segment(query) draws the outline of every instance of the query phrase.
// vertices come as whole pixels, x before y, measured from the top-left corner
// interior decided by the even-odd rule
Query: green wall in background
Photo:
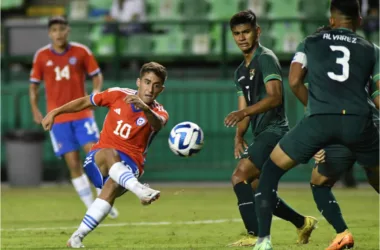
[[[226,115],[237,108],[236,92],[232,81],[167,81],[165,90],[158,100],[165,108],[169,112],[170,118],[166,127],[157,135],[149,149],[145,170],[144,178],[151,180],[189,181],[202,180],[229,180],[231,174],[237,163],[233,156],[233,145],[234,129],[224,127],[223,121]],[[27,84],[10,84],[1,90],[1,116],[2,134],[9,130],[16,128],[29,129],[41,129],[39,125],[34,124],[30,109]],[[205,142],[203,150],[192,158],[182,158],[173,154],[168,147],[168,136],[171,128],[176,124],[183,121],[191,121],[196,123],[203,129],[205,136]],[[287,115],[292,128],[303,116],[303,107],[290,92],[287,82],[285,82],[286,104]],[[284,180],[291,181],[309,181],[312,165],[301,165],[284,176]],[[52,148],[49,136],[44,144],[44,165],[45,169],[61,167],[64,163],[55,157]],[[100,130],[108,109],[101,107],[95,110],[95,117]],[[134,82],[106,82],[104,88],[117,86],[135,88]],[[40,104],[41,111],[45,111],[45,101],[42,89],[41,93]],[[6,165],[4,141],[2,139],[2,166]],[[362,171],[358,170],[360,179],[364,178]],[[251,140],[249,134],[246,139]],[[91,90],[91,84],[88,89]]]

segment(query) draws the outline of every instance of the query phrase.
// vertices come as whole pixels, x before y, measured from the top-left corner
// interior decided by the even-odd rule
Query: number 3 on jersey
[[[117,123],[117,127],[116,128],[113,132],[114,134],[119,136],[123,138],[123,139],[127,139],[129,136],[131,129],[132,126],[130,124],[124,123],[123,125],[123,120],[119,120]]]
[[[330,72],[327,73],[330,78],[337,81],[342,82],[346,81],[349,77],[349,65],[348,63],[350,59],[350,52],[346,47],[342,46],[330,46],[330,49],[333,51],[339,51],[343,53],[343,57],[339,58],[336,59],[336,63],[342,65],[342,73],[343,74],[339,75],[334,74],[336,73]]]
[[[65,66],[64,66],[62,70],[61,70],[59,66],[56,66],[54,69],[54,70],[56,74],[56,79],[54,80],[59,81],[60,81],[64,78],[66,78],[68,81],[70,78],[70,73],[69,66],[67,65]]]

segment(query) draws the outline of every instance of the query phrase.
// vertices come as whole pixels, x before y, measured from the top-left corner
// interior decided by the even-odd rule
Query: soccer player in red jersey
[[[89,49],[84,45],[74,42],[68,42],[69,28],[68,23],[66,19],[62,17],[52,17],[48,23],[48,33],[52,43],[43,47],[36,52],[34,57],[32,70],[30,76],[30,102],[34,120],[36,123],[40,124],[43,117],[38,107],[38,93],[40,81],[44,81],[45,87],[47,106],[48,112],[58,107],[71,101],[86,95],[85,84],[86,75],[92,76],[93,86],[93,93],[100,92],[102,86],[103,80],[101,72],[96,60]],[[88,177],[84,174],[80,158],[79,151],[81,146],[87,154],[94,143],[98,140],[99,136],[98,128],[93,116],[93,112],[89,109],[85,109],[80,112],[71,114],[63,114],[56,117],[55,122],[50,133],[50,135],[56,156],[64,158],[69,169],[73,185],[75,189],[86,206],[89,207],[94,201],[89,182]],[[110,217],[117,217],[117,212],[114,208],[110,214]]]
[[[44,130],[51,130],[55,118],[61,114],[79,112],[90,107],[103,106],[109,109],[98,141],[87,155],[84,165],[85,171],[95,186],[102,189],[101,193],[87,211],[79,227],[73,234],[67,243],[68,248],[83,248],[82,239],[96,228],[109,212],[116,198],[120,196],[128,190],[135,194],[145,206],[159,198],[160,192],[140,183],[137,178],[143,174],[144,163],[148,147],[155,135],[166,123],[169,117],[162,105],[155,101],[156,97],[163,91],[167,73],[165,67],[155,62],[150,62],[142,66],[137,83],[138,90],[123,88],[111,88],[103,92],[79,98],[49,112],[42,122]]]

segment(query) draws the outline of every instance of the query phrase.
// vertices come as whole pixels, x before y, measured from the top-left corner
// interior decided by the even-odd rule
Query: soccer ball
[[[189,157],[196,154],[201,150],[203,146],[204,136],[202,129],[196,124],[192,122],[187,121],[178,124],[171,129],[170,135],[168,140],[169,146],[172,152],[182,157]]]

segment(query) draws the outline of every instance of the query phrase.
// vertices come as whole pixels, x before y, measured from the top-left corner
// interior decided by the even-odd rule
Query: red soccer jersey
[[[100,93],[91,95],[91,101],[94,106],[106,106],[109,110],[104,122],[99,141],[95,144],[91,150],[106,148],[112,148],[120,151],[126,154],[133,159],[138,166],[140,173],[143,173],[143,167],[148,147],[156,133],[150,125],[143,111],[136,109],[134,105],[126,103],[123,99],[128,95],[134,95],[137,91],[131,89],[114,87]],[[165,125],[169,116],[165,109],[157,102],[155,100],[149,107],[164,121]]]
[[[67,48],[63,53],[59,54],[53,50],[51,45],[48,45],[38,50],[34,57],[32,70],[30,76],[30,83],[40,83],[40,81],[44,80],[45,84],[47,107],[48,112],[71,101],[86,95],[85,82],[86,74],[93,76],[100,72],[99,66],[91,52],[87,47],[81,44],[73,42],[70,42]],[[56,117],[55,123],[65,122],[87,118],[93,116],[92,111],[88,109],[80,112],[67,114],[62,114]]]

